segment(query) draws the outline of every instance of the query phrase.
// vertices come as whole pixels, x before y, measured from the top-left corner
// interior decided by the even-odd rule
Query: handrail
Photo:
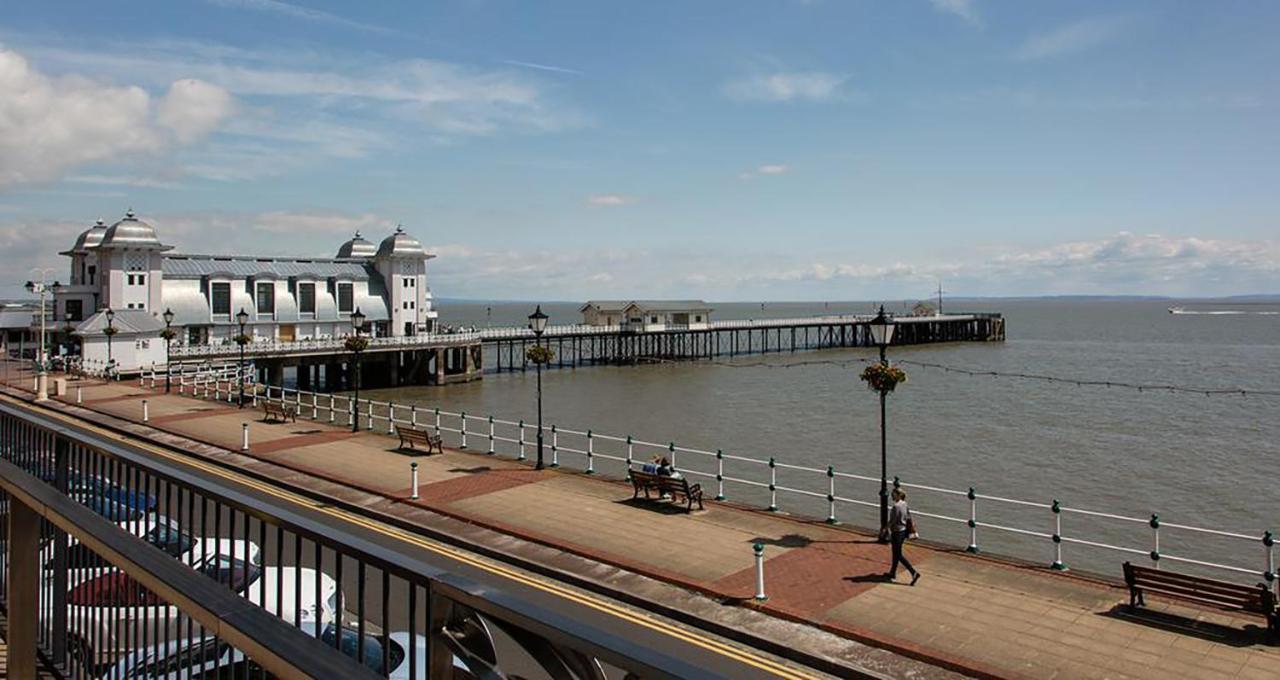
[[[369,669],[251,602],[232,590],[203,575],[115,525],[7,460],[0,459],[0,487],[9,495],[10,503],[16,502],[30,508],[143,586],[246,654],[274,675],[284,678],[316,678],[323,677],[378,678]],[[11,625],[21,616],[37,616],[37,611],[20,612],[11,607],[8,612]]]

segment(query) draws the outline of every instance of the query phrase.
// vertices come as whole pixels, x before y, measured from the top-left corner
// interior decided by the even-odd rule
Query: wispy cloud
[[[274,0],[204,0],[210,4],[223,7],[265,12],[312,22],[350,28],[373,33],[403,35],[401,31],[388,27],[357,21],[320,10]]]
[[[591,206],[614,207],[630,204],[635,202],[635,197],[621,194],[598,194],[588,197],[587,202]]]
[[[562,67],[531,62],[515,60],[500,60],[500,63],[526,68],[550,72],[578,75],[583,75],[583,71]]]
[[[930,2],[937,11],[956,16],[973,26],[981,26],[982,22],[976,10],[975,4],[974,0],[930,0]]]
[[[723,93],[733,99],[743,101],[760,101],[783,102],[796,100],[819,101],[830,99],[837,95],[847,76],[819,71],[806,72],[780,72],[754,75],[729,81],[722,86]]]
[[[741,179],[751,179],[758,176],[764,176],[779,175],[789,173],[792,169],[789,164],[764,164],[738,174]]]
[[[1072,22],[1049,31],[1029,36],[1013,54],[1016,59],[1026,61],[1044,59],[1084,51],[1109,41],[1118,36],[1125,23],[1122,19],[1114,17],[1095,17]]]

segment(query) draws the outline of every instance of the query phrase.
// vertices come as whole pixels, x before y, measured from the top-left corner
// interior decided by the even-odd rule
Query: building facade
[[[701,300],[596,300],[585,303],[581,309],[584,324],[596,326],[620,326],[622,330],[642,332],[673,329],[686,330],[698,330],[707,328],[710,321],[711,307]]]
[[[130,212],[110,227],[100,220],[80,235],[71,249],[62,253],[71,259],[71,282],[55,290],[54,321],[57,327],[75,328],[86,359],[98,359],[106,325],[104,310],[111,309],[121,323],[128,317],[140,343],[163,328],[162,316],[166,310],[173,312],[174,344],[204,344],[230,342],[241,331],[236,316],[243,310],[248,317],[244,332],[256,341],[289,341],[340,337],[351,333],[351,313],[358,309],[366,318],[366,332],[376,337],[413,335],[433,332],[438,318],[427,282],[425,265],[431,257],[419,242],[399,227],[376,246],[358,233],[340,246],[334,258],[180,254],[160,241],[153,227]]]

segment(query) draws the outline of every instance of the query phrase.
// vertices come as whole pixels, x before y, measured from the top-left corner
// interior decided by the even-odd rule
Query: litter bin
[[[61,397],[66,395],[67,391],[67,378],[54,378],[55,396]]]

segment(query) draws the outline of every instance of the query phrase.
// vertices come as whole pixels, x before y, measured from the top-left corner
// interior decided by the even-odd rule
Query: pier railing
[[[1031,500],[990,493],[919,483],[893,477],[890,484],[910,490],[914,516],[930,521],[927,535],[976,553],[984,549],[1066,570],[1071,559],[1093,571],[1116,572],[1114,557],[1148,561],[1155,567],[1172,562],[1190,571],[1223,576],[1243,582],[1265,582],[1278,593],[1273,534],[1270,530],[1253,533],[1220,530],[1163,519],[1159,513],[1142,516],[1078,507],[1058,498]],[[831,524],[853,521],[864,526],[877,522],[879,478],[829,466],[822,468],[707,449],[548,424],[543,427],[546,464],[629,480],[630,471],[664,455],[680,473],[702,484],[709,498],[809,517],[821,517]],[[460,449],[526,461],[535,456],[537,423],[374,400],[260,384],[252,393],[254,407],[260,399],[295,407],[298,417],[348,426],[358,419],[360,429],[394,434],[398,426],[432,430]],[[176,378],[179,391],[201,397],[233,401],[237,395],[236,382],[208,375],[197,379]],[[151,374],[150,380],[163,386],[163,375]]]

